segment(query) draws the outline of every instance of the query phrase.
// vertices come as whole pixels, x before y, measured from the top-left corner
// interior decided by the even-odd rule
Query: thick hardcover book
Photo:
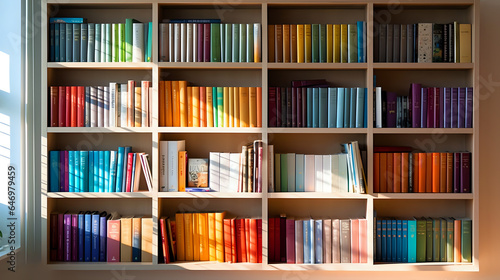
[[[427,239],[426,237],[427,233],[427,227],[425,218],[417,219],[416,236],[417,236],[416,241],[416,261],[419,262],[425,262],[426,260],[427,253],[426,252],[427,247],[426,243]]]
[[[443,44],[444,43],[443,24],[432,23],[432,62],[444,62],[444,55],[443,53],[445,48]]]
[[[460,193],[461,191],[461,187],[460,189],[461,183],[461,172],[460,174],[461,168],[461,154],[462,153],[457,152],[453,153],[453,155],[454,160],[453,163],[453,172],[454,176],[453,183],[453,192],[456,193]]]
[[[314,220],[314,263],[320,264],[323,263],[323,245],[324,247],[323,240],[323,220]]]
[[[119,218],[115,220],[111,219],[107,221],[107,235],[106,248],[107,262],[120,262],[120,242],[121,226]]]
[[[88,38],[88,25],[87,23],[83,23],[82,25],[81,23],[80,38],[80,62],[87,62],[87,58]]]
[[[91,216],[91,238],[92,242],[91,249],[91,260],[92,262],[96,262],[100,261],[100,215],[98,212],[94,212]]]
[[[350,220],[348,219],[344,219],[340,220],[340,247],[341,263],[351,263],[351,231]]]
[[[453,218],[447,218],[446,221],[446,261],[449,262],[454,262],[454,222]]]
[[[472,261],[472,220],[467,218],[463,218],[461,222],[461,254],[462,258],[461,262],[464,263],[471,263]]]
[[[80,62],[80,47],[81,33],[80,35],[81,29],[81,24],[76,23],[74,24],[73,25],[73,33],[72,31],[73,39],[73,43],[72,41],[73,48],[72,59],[73,57],[73,62]]]
[[[418,26],[418,62],[421,63],[432,62],[432,52],[433,48],[432,43],[432,23],[419,23]]]
[[[471,87],[466,87],[465,90],[465,110],[464,119],[465,117],[464,123],[465,121],[464,127],[467,128],[472,128],[473,120],[472,115],[473,117],[473,88]]]
[[[386,97],[387,110],[386,113],[387,127],[391,128],[395,128],[396,126],[396,112],[397,94],[394,92],[387,92]]]
[[[459,24],[459,42],[456,42],[457,45],[459,45],[459,58],[460,56],[459,62],[462,63],[471,63],[472,61],[472,34],[472,25],[470,24]]]
[[[413,219],[409,220],[408,221],[408,262],[411,263],[415,263],[417,260],[417,220]]]
[[[106,254],[107,244],[106,245],[107,239],[107,221],[109,217],[108,218],[107,212],[102,212],[99,216],[99,261],[104,262],[107,260]]]

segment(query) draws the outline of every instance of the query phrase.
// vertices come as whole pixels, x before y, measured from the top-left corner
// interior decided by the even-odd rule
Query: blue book
[[[356,128],[362,128],[364,127],[365,117],[365,89],[363,88],[357,87],[356,90]]]
[[[330,128],[334,128],[336,127],[337,113],[337,88],[328,88],[328,123],[327,127]]]
[[[232,62],[240,62],[239,52],[240,50],[239,44],[240,32],[240,24],[232,24]]]
[[[106,260],[106,253],[107,245],[106,247],[107,235],[107,221],[108,217],[106,212],[102,212],[99,216],[99,261],[101,262],[105,262]]]
[[[247,33],[246,28],[247,30],[247,25],[245,24],[240,24],[240,32],[239,37],[238,37],[240,41],[239,44],[239,52],[240,50],[239,59],[240,59],[239,62],[248,62],[246,61],[247,55],[246,57],[247,51],[247,40],[246,36]]]
[[[84,248],[85,240],[84,242],[85,236],[85,215],[81,211],[78,215],[78,261],[83,263],[84,259]]]
[[[140,229],[140,226],[138,227],[137,228],[136,223],[141,223],[141,218],[133,218],[132,221],[132,262],[140,262],[141,260],[141,234],[140,230],[138,232],[137,229]]]
[[[408,263],[408,220],[402,220],[402,241],[401,258],[401,262],[406,263]]]
[[[55,55],[54,60],[55,62],[59,62],[60,60],[60,25],[57,23],[55,23],[54,30],[54,53]]]
[[[391,240],[391,250],[392,250],[391,254],[391,258],[392,262],[396,262],[397,260],[397,220],[392,220],[392,226],[391,235],[392,233]]]
[[[412,219],[414,220],[408,220],[408,262],[411,263],[415,263],[416,261],[416,255],[417,249],[416,251],[417,243],[416,241],[417,237],[417,225],[416,220]]]
[[[357,105],[356,107],[357,97],[357,89],[355,88],[350,88],[350,108],[349,112],[350,114],[349,123],[349,127],[351,128],[355,128],[356,126],[356,111]]]
[[[295,190],[297,192],[304,192],[305,190],[304,166],[305,155],[303,154],[296,154],[295,157],[295,172],[296,176],[295,185],[296,183]]]
[[[147,34],[148,34],[147,41],[144,42],[147,42],[147,47],[145,53],[147,53],[147,60],[146,58],[145,62],[152,62],[152,38],[153,22],[148,22],[148,26],[149,30]]]
[[[49,61],[51,62],[55,62],[55,29],[56,23],[50,23],[49,28],[49,36],[50,40],[49,44],[50,48]]]
[[[427,128],[427,88],[422,88],[421,91],[421,128]]]
[[[78,151],[74,151],[74,191],[77,192],[82,192],[81,187],[81,179],[80,174],[81,176],[80,163],[80,152]]]
[[[367,97],[368,99],[367,92],[367,88],[364,88],[364,122],[363,127],[366,128],[367,128],[368,117],[367,116],[368,114],[367,111],[368,113],[367,106],[368,101]]]
[[[82,23],[86,22],[86,19],[84,18],[78,18],[60,17],[49,18],[49,23]]]
[[[61,62],[65,62],[66,60],[66,25],[68,24],[63,23],[59,23],[60,28],[59,29],[59,61]]]
[[[95,24],[93,23],[89,23],[88,26],[88,34],[87,38],[88,40],[87,57],[87,61],[90,62],[95,62],[94,58],[95,52],[95,38],[96,40],[95,33]]]
[[[213,99],[212,97],[213,119],[214,127],[218,127],[218,111],[217,113],[218,106],[217,89],[217,87],[212,87],[212,93]]]
[[[465,124],[466,100],[466,88],[462,87],[458,88],[458,128],[465,128]]]
[[[327,34],[326,30],[327,28],[327,24],[319,24],[319,62],[324,63],[328,62],[327,61]]]
[[[84,261],[87,262],[91,261],[91,257],[92,237],[92,216],[90,212],[86,212],[84,216],[84,221],[85,225],[84,226],[85,230],[84,247],[85,247],[84,252]]]
[[[68,191],[71,192],[75,192],[75,165],[74,161],[75,157],[75,151],[69,151],[68,154],[68,161],[69,161],[68,165],[68,169],[69,177],[68,182],[69,186]]]
[[[323,228],[323,224],[321,219],[319,219],[314,221],[315,225],[315,234],[314,232],[315,240],[314,244],[315,250],[315,263],[319,264],[323,263],[323,242],[322,238],[323,234],[322,230]]]
[[[94,192],[99,192],[99,151],[94,151],[94,166],[93,170],[94,176]]]
[[[66,62],[73,62],[73,24],[66,24],[66,41],[65,45],[66,49]]]
[[[80,151],[80,188],[82,192],[89,192],[88,177],[88,162],[89,152],[87,151]]]
[[[92,222],[91,243],[92,243],[91,250],[91,261],[94,262],[98,262],[99,260],[99,249],[100,251],[99,242],[100,241],[99,234],[99,227],[100,223],[99,218],[99,213],[97,212],[93,212],[92,215]]]
[[[345,91],[344,102],[344,117],[343,122],[344,120],[343,127],[345,128],[349,128],[351,119],[350,118],[350,111],[351,95],[351,89],[349,88],[345,88],[344,91]]]
[[[464,127],[467,128],[471,128],[473,127],[472,123],[473,109],[473,88],[471,87],[466,87],[465,90],[465,123]]]
[[[110,182],[109,178],[110,170],[110,151],[104,151],[103,167],[104,169],[104,192],[110,192]]]
[[[221,87],[217,87],[217,93],[216,97],[217,107],[217,127],[224,127],[224,102],[223,104],[224,97],[223,88]],[[215,117],[214,115],[214,119],[215,121]]]
[[[109,191],[111,192],[115,192],[116,190],[116,181],[117,161],[117,151],[110,151],[110,161],[109,180]]]
[[[89,154],[88,161],[88,191],[90,192],[94,192],[94,151],[89,151],[88,154]]]
[[[221,20],[219,19],[171,19],[167,22],[172,23],[221,23]]]
[[[313,94],[312,105],[312,116],[313,120],[312,127],[317,128],[319,127],[319,88],[313,88],[312,90]]]
[[[337,91],[337,97],[338,95],[337,102],[337,123],[336,127],[339,128],[343,128],[344,126],[344,105],[345,93],[345,89],[343,88],[338,88]]]
[[[306,94],[307,98],[307,103],[306,101],[307,107],[307,127],[313,128],[313,88],[307,88]]]
[[[386,261],[388,262],[392,262],[392,220],[387,220],[386,240],[386,257],[387,257]]]
[[[123,192],[127,191],[126,190],[126,174],[127,164],[128,154],[133,151],[131,147],[125,147],[124,154],[123,172],[123,176],[121,190]]]
[[[328,94],[328,88],[319,88],[319,127],[323,128],[327,128],[328,126]]]
[[[81,61],[80,58],[81,30],[81,24],[77,23],[73,25],[73,62],[79,62]]]
[[[402,222],[401,220],[397,220],[396,225],[396,229],[397,231],[396,236],[396,262],[402,262]]]
[[[98,188],[99,192],[103,192],[105,191],[104,186],[105,188],[105,182],[104,180],[105,172],[104,157],[105,159],[104,151],[99,151],[98,154]]]
[[[49,191],[52,192],[57,192],[59,191],[60,183],[60,176],[59,172],[60,168],[59,166],[60,156],[60,151],[50,151],[49,154],[50,169],[49,178]]]
[[[381,223],[381,232],[382,236],[381,241],[381,260],[382,262],[386,262],[387,260],[387,220],[382,220]]]
[[[87,58],[88,38],[88,25],[87,23],[83,23],[82,25],[81,23],[80,38],[80,61],[83,62],[87,62]]]
[[[95,29],[95,40],[94,57],[94,61],[96,62],[100,62],[101,60],[101,24],[97,23],[96,23],[94,27]]]
[[[136,159],[137,153],[133,153],[132,165],[131,180],[131,185],[130,192],[133,192],[134,188],[135,176],[136,163]]]
[[[117,192],[121,192],[122,190],[122,183],[124,176],[124,167],[123,169],[124,164],[125,152],[125,147],[118,147],[118,152],[116,164],[116,183],[114,191]]]
[[[382,222],[381,220],[377,220],[376,223],[376,243],[375,261],[379,261],[378,262],[382,261]]]
[[[365,35],[364,22],[362,21],[357,21],[357,46],[358,58],[357,63],[362,63],[366,62],[365,52],[366,48],[365,44],[366,42]]]

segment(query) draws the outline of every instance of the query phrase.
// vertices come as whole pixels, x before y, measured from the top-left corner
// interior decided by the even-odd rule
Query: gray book
[[[81,23],[80,38],[80,62],[87,62],[87,58],[88,38],[88,25],[87,23],[83,23],[82,25]]]
[[[87,56],[87,61],[90,62],[94,62],[95,46],[95,24],[93,23],[89,23],[88,26],[88,37]]]

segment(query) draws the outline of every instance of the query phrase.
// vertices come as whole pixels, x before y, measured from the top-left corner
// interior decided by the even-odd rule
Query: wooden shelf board
[[[47,69],[67,68],[78,69],[152,69],[154,66],[154,64],[150,62],[47,62]]]
[[[474,132],[473,128],[373,128],[373,134],[473,134]]]
[[[231,193],[209,192],[158,192],[158,198],[230,198],[234,199],[238,198],[245,199],[262,199],[262,193]]]

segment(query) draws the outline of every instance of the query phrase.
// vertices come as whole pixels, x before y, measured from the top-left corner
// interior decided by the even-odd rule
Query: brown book
[[[380,153],[380,160],[379,164],[380,172],[380,184],[379,191],[382,193],[386,193],[387,191],[387,154],[385,153]]]
[[[58,117],[59,107],[58,103],[59,101],[59,87],[57,86],[51,86],[50,89],[50,110],[49,108],[50,116],[50,126],[53,127],[58,127],[59,121]]]
[[[462,258],[461,249],[461,231],[462,233],[461,226],[461,220],[459,219],[455,219],[457,220],[454,220],[454,258],[455,262],[461,262]]]
[[[389,193],[393,193],[394,191],[394,153],[387,153],[387,192]]]
[[[121,243],[120,252],[120,261],[123,262],[131,262],[132,260],[132,218],[121,218],[121,230],[120,245]]]
[[[193,99],[192,101],[193,93],[193,88],[191,87],[187,87],[187,98],[186,100],[187,104],[186,109],[187,107],[187,126],[189,127],[193,127]]]
[[[181,126],[180,125],[180,107],[179,86],[179,81],[171,81],[172,111],[172,126],[177,127]]]
[[[153,223],[152,218],[142,218],[141,237],[141,261],[144,262],[152,262],[152,245],[153,227]]]
[[[180,109],[179,107],[180,117],[180,126],[183,127],[187,127],[188,123],[188,117],[187,88],[187,81],[179,81],[179,103]]]
[[[176,255],[176,259],[180,261],[182,261],[186,260],[185,245],[185,230],[184,217],[184,213],[176,213],[175,217],[176,233],[175,235],[176,239],[176,245],[175,250],[177,254]]]
[[[283,26],[281,25],[275,25],[275,62],[283,62]]]
[[[172,82],[170,81],[165,81],[165,93],[166,103],[165,108],[166,110],[165,115],[166,113],[165,120],[165,125],[168,127],[174,126],[173,123],[173,107],[175,104],[173,99],[172,98]]]
[[[401,192],[406,193],[410,192],[409,191],[409,168],[411,163],[409,161],[409,153],[402,153],[401,156]]]
[[[166,126],[166,114],[167,116],[166,107],[167,101],[166,97],[165,86],[165,81],[159,81],[159,126],[162,127]]]
[[[273,25],[268,25],[268,62],[275,62],[275,26]]]
[[[418,153],[418,159],[419,157],[418,164],[418,192],[422,193],[426,192],[426,185],[427,179],[426,181],[427,162],[426,153]]]
[[[290,27],[290,61],[293,63],[297,63],[297,24],[291,24]]]
[[[127,123],[128,127],[134,127],[135,125],[135,81],[131,80],[129,80],[127,90],[128,88],[127,99]]]
[[[440,155],[440,187],[439,192],[444,193],[446,193],[447,181],[447,153],[439,153]]]
[[[440,191],[440,170],[441,168],[440,153],[432,153],[432,192],[437,193]]]
[[[290,63],[290,42],[291,44],[290,37],[290,25],[288,24],[283,24],[282,30],[283,44],[282,42],[283,48],[283,62],[288,63]]]
[[[425,179],[426,177],[425,186],[425,192],[429,193],[432,192],[432,161],[432,153],[426,153],[426,166]]]
[[[239,119],[240,127],[249,127],[249,88],[247,87],[239,87]]]
[[[380,153],[374,153],[374,157],[373,159],[374,163],[373,186],[373,193],[377,193],[380,192]]]
[[[394,159],[393,170],[393,192],[396,193],[400,193],[401,191],[401,153],[394,153],[393,157]]]
[[[453,153],[446,153],[446,160],[447,158],[446,165],[447,172],[446,175],[446,192],[449,193],[453,193],[453,168],[454,170],[453,161]]]

